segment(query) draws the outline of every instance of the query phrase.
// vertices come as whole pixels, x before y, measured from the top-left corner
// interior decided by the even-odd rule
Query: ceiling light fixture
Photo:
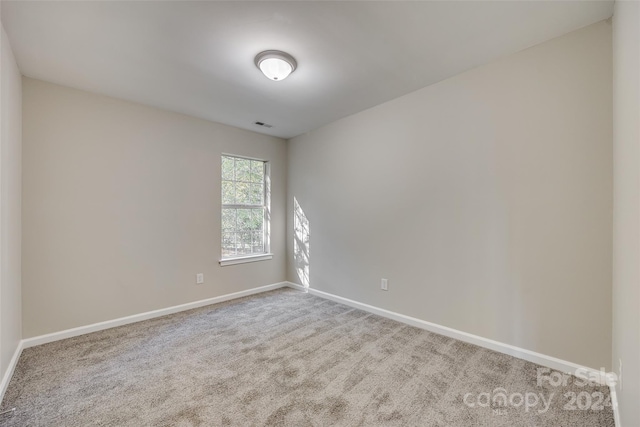
[[[294,58],[290,55],[284,52],[275,50],[269,50],[259,53],[255,58],[255,64],[263,73],[266,77],[272,80],[277,81],[283,80],[296,69],[297,64]]]

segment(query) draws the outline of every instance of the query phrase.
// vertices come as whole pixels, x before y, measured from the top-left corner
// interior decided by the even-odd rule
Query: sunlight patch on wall
[[[299,279],[304,287],[309,287],[310,283],[309,266],[310,265],[309,250],[310,231],[309,222],[304,212],[294,196],[294,259],[296,271]]]

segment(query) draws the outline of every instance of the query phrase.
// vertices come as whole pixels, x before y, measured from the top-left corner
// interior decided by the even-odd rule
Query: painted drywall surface
[[[24,78],[23,195],[23,301],[25,338],[244,290],[285,280],[285,222],[286,144],[284,140],[28,78]],[[270,160],[272,188],[271,237],[273,260],[220,267],[220,166],[222,152]],[[196,285],[196,273],[204,273],[205,284]]]
[[[15,61],[8,37],[2,27],[1,32],[1,67],[0,96],[1,100],[0,113],[1,117],[0,156],[0,354],[0,378],[3,376],[22,337],[21,312],[21,178],[22,90],[21,75]]]
[[[611,24],[601,22],[349,117],[288,141],[288,280],[302,284],[307,255],[310,287],[477,335],[591,367],[611,368],[612,111]],[[388,278],[389,291],[380,290],[380,278]],[[293,226],[308,223],[308,236]],[[302,255],[293,253],[295,248],[309,246]]]
[[[613,233],[613,368],[619,374],[619,361],[622,360],[622,382],[618,384],[617,392],[620,405],[621,426],[640,426],[640,344],[640,132],[640,3],[636,1],[616,1],[613,21],[614,117],[614,198]]]

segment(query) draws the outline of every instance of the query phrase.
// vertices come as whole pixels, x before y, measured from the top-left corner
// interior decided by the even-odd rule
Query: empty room
[[[407,1],[56,1],[0,0],[0,426],[237,426],[640,427],[640,0]]]

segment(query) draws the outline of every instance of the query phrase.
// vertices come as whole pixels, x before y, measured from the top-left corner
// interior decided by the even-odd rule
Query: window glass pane
[[[250,182],[250,169],[251,161],[246,159],[235,158],[235,176],[236,174],[235,180],[239,181]]]
[[[254,205],[262,205],[263,203],[263,191],[264,187],[262,183],[258,184],[250,184],[250,203]]]
[[[260,253],[264,252],[263,233],[262,231],[254,231],[252,237],[252,252],[255,253]]]
[[[250,184],[242,182],[236,182],[235,204],[240,204],[247,205],[251,204]]]
[[[234,180],[234,158],[232,157],[223,156],[222,159],[222,179],[231,181]]]
[[[251,182],[257,183],[261,183],[261,185],[264,181],[264,162],[260,161],[256,161],[255,160],[251,161]]]
[[[251,254],[251,232],[238,232],[236,241],[237,249],[238,254]]]
[[[236,209],[222,209],[222,232],[230,232],[235,231],[236,227]]]
[[[252,215],[250,209],[237,209],[237,228],[239,231],[250,230],[252,229]]]
[[[235,193],[234,182],[230,181],[222,181],[222,203],[225,204],[234,204],[235,202]]]
[[[262,232],[263,228],[264,216],[264,210],[262,209],[253,209],[252,216],[252,230]]]
[[[225,256],[235,255],[236,253],[235,237],[235,233],[231,232],[232,233],[222,233],[222,255]]]

